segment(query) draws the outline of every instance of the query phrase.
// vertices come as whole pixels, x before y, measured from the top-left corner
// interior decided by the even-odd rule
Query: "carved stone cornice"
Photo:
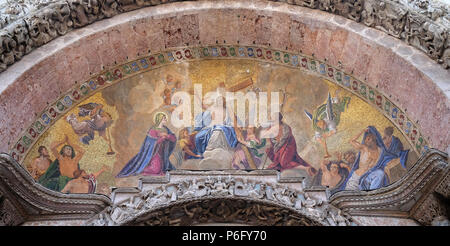
[[[107,208],[101,213],[87,221],[86,225],[188,225],[201,223],[222,222],[244,223],[255,225],[352,225],[351,220],[338,209],[324,201],[316,198],[306,192],[291,188],[284,184],[278,183],[274,184],[262,181],[257,178],[225,176],[221,175],[197,178],[187,178],[181,181],[160,185],[137,193],[133,192],[129,193],[129,197]]]
[[[16,225],[29,220],[37,221],[44,220],[64,220],[87,219],[98,213],[110,204],[110,199],[104,195],[88,194],[65,194],[47,189],[34,181],[27,171],[7,154],[0,154],[0,213],[14,214],[15,219],[5,224],[12,225]]]
[[[429,225],[435,216],[439,215],[448,216],[443,208],[448,207],[448,198],[449,176],[450,168],[448,164],[448,155],[435,149],[431,149],[419,159],[414,167],[410,169],[404,177],[391,185],[383,188],[371,191],[342,191],[332,195],[329,199],[331,204],[351,215],[400,217],[407,218],[413,218],[425,225]],[[435,194],[440,194],[444,199],[438,200]],[[424,217],[428,214],[433,214],[429,218]]]
[[[4,195],[0,189],[0,226],[11,225],[11,226],[15,225],[19,225],[25,221],[25,218],[21,212],[21,211],[16,208]]]
[[[28,0],[29,10],[24,9],[19,6],[9,5],[0,6],[0,12],[3,17],[0,20],[0,49],[0,72],[4,71],[10,65],[21,59],[24,55],[58,37],[64,35],[74,28],[81,28],[94,22],[136,9],[173,2],[178,2],[183,0],[109,0],[105,1],[93,0],[56,0],[52,1],[36,0]],[[436,3],[423,5],[422,1],[386,0],[270,0],[299,6],[317,9],[335,14],[380,30],[402,40],[424,52],[431,58],[446,68],[450,67],[450,33],[448,4]]]

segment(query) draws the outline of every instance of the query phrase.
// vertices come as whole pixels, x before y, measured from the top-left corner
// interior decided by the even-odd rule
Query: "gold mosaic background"
[[[343,152],[353,148],[349,143],[351,138],[370,125],[375,126],[381,134],[385,127],[394,125],[376,109],[345,89],[319,77],[308,74],[299,70],[255,61],[241,60],[205,60],[170,65],[141,74],[106,88],[83,101],[79,105],[94,102],[104,105],[103,109],[111,115],[114,121],[109,128],[112,136],[112,145],[115,155],[107,155],[109,148],[108,142],[96,134],[96,138],[87,145],[82,144],[66,119],[68,115],[73,114],[78,115],[78,106],[72,109],[47,130],[31,149],[25,159],[24,163],[27,167],[37,155],[37,148],[42,145],[49,149],[53,142],[62,140],[65,134],[69,135],[70,140],[87,150],[80,162],[80,167],[90,173],[96,172],[104,165],[108,166],[109,170],[98,177],[97,193],[108,194],[110,186],[116,186],[120,187],[137,185],[137,177],[117,179],[113,178],[133,156],[138,152],[148,130],[153,125],[153,114],[157,111],[169,112],[163,105],[162,95],[168,80],[179,81],[181,85],[180,90],[192,92],[193,84],[202,84],[204,93],[215,90],[222,82],[228,88],[250,77],[254,83],[253,87],[259,87],[263,92],[280,91],[286,91],[285,105],[282,110],[285,122],[291,127],[297,143],[297,150],[300,156],[313,166],[319,169],[324,153],[323,148],[314,138],[314,132],[311,121],[305,116],[304,109],[312,113],[317,107],[325,103],[329,91],[333,97],[338,93],[340,97],[351,97],[350,104],[341,115],[337,133],[327,139],[328,148],[330,153]],[[413,149],[396,128],[393,135],[399,137],[406,149]],[[401,177],[406,171],[400,167],[396,167],[393,174],[395,180]],[[416,154],[410,150],[408,161],[408,169],[417,159]],[[296,170],[287,170],[283,175],[301,175]],[[171,126],[169,121],[169,128],[178,136],[178,129]],[[176,168],[182,169],[186,167],[182,164]],[[77,116],[80,121],[84,119]],[[53,161],[55,156],[50,156]]]

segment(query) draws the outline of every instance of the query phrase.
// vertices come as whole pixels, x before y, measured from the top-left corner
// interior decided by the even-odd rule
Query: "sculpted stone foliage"
[[[322,1],[319,1],[319,9],[336,14],[340,15],[355,21],[359,21],[361,17],[361,13],[363,8],[363,1],[361,0],[326,0]]]
[[[13,226],[18,225],[24,222],[24,219],[13,205],[0,190],[0,226]]]
[[[448,5],[444,4],[438,0],[400,0],[401,3],[407,5],[412,8],[412,9],[418,13],[423,15],[433,20],[434,21],[443,22],[441,23],[447,22],[447,25],[450,18],[450,17],[448,13],[449,7]]]
[[[105,18],[109,18],[121,13],[144,7],[179,1],[181,0],[28,0],[8,1],[2,0],[0,4],[0,28],[7,34],[0,36],[0,60],[0,72],[4,71],[7,67],[18,60],[32,49],[36,48],[69,31],[73,28],[79,28]],[[371,0],[271,0],[305,7],[318,9],[338,15],[380,30],[405,41],[427,54],[446,68],[450,66],[448,38],[450,17],[448,4],[425,0]],[[20,45],[4,44],[10,43],[7,39],[20,40]],[[20,24],[15,23],[21,18],[25,20],[26,25]],[[15,28],[4,28],[11,25]],[[17,55],[11,56],[11,52]]]
[[[278,184],[269,184],[254,180],[219,176],[202,179],[185,180],[178,183],[164,185],[141,193],[107,209],[86,224],[91,225],[121,225],[141,223],[149,225],[172,225],[171,220],[176,220],[178,224],[204,223],[213,221],[218,222],[240,221],[253,224],[263,223],[269,225],[289,225],[351,225],[350,220],[337,209],[330,205],[310,197],[308,193],[293,190]],[[297,219],[291,218],[289,210],[302,217]],[[173,213],[173,210],[181,210]],[[162,221],[164,217],[168,218]]]
[[[8,0],[0,0],[0,29],[27,15],[34,11],[36,11],[52,3],[59,2],[61,0],[12,0],[14,1]]]
[[[16,47],[14,50],[15,55],[15,59],[17,60],[21,58],[25,55],[31,52],[33,48],[33,40],[29,38],[29,33],[26,22],[22,20],[18,21],[11,26],[12,30],[10,33],[13,33],[13,37],[16,43]]]
[[[1,50],[0,57],[0,69],[6,69],[7,64],[8,65],[12,65],[14,63],[15,59],[14,55],[17,44],[9,33],[3,30],[1,31],[0,32],[0,52]]]
[[[444,218],[444,220],[448,220],[449,209],[448,198],[447,199],[447,204],[434,194],[427,197],[418,210],[414,215],[414,217],[417,221],[423,225],[432,225],[432,223],[440,218]]]
[[[407,10],[401,7],[401,5],[385,1],[365,1],[363,14],[363,23],[368,26],[381,30],[397,38],[400,38],[406,22]]]
[[[442,55],[447,37],[448,34],[446,29],[443,27],[434,23],[428,19],[418,14],[409,14],[406,21],[405,31],[403,34],[403,36],[408,43],[413,46],[421,50],[427,54],[434,59],[439,59]]]
[[[428,195],[425,199],[416,209],[414,214],[414,218],[422,224],[426,225],[441,226],[449,226],[450,202],[450,174],[448,171],[443,179],[437,184],[432,193]]]
[[[91,0],[82,0],[78,1],[70,2],[70,6],[71,18],[73,22],[73,26],[76,28],[82,27],[92,23],[99,19],[101,19],[100,16],[102,16],[101,6],[99,1],[97,0],[89,1]]]

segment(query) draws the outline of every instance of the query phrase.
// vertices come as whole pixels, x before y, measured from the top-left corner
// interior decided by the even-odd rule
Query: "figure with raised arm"
[[[47,170],[39,179],[39,183],[48,188],[57,191],[61,191],[65,186],[68,182],[74,178],[74,171],[79,170],[79,162],[83,156],[85,152],[81,147],[71,142],[66,134],[63,141],[52,143],[51,150],[56,159],[50,166]],[[58,147],[65,144],[60,150],[58,153]]]

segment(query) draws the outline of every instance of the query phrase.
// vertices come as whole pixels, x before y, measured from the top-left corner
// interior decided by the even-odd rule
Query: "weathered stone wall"
[[[23,0],[0,6],[0,28],[4,28],[0,32],[0,72],[5,70],[10,65],[21,59],[26,54],[59,36],[63,36],[73,28],[80,28],[97,21],[117,15],[121,13],[149,6],[172,2],[179,2],[179,0],[57,0]],[[450,42],[448,38],[450,31],[448,5],[440,3],[421,0],[408,1],[403,0],[279,0],[273,0],[277,2],[281,2],[320,10],[332,13],[380,30],[404,41],[422,51],[446,68],[450,67]]]

